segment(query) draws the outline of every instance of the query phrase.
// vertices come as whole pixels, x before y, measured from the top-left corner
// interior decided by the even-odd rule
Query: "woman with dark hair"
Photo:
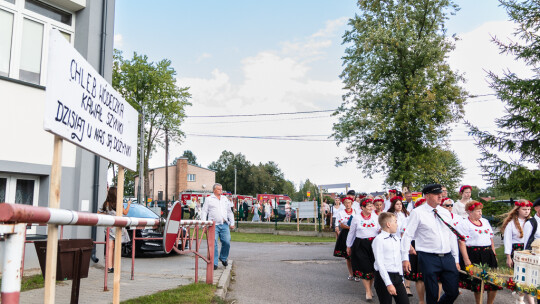
[[[117,192],[117,188],[113,186],[109,188],[106,199],[98,213],[116,216]],[[107,260],[110,261],[108,265],[114,265],[114,245],[116,228],[111,228],[109,231],[109,242],[106,247],[107,249]],[[122,243],[131,241],[126,229],[122,227]],[[123,215],[127,215],[129,211],[131,203],[130,199],[127,204],[127,208],[123,210]],[[109,267],[107,272],[111,273],[115,270],[113,269],[115,268]]]
[[[465,204],[472,200],[471,199],[472,187],[468,185],[465,185],[460,188],[459,193],[461,197],[461,199],[456,201],[453,208],[454,213],[466,219],[468,215],[465,209]]]
[[[373,239],[378,235],[380,228],[378,221],[378,217],[373,211],[374,205],[371,199],[365,198],[360,201],[361,210],[360,214],[353,219],[350,228],[346,243],[347,247],[347,252],[351,259],[353,271],[355,276],[361,278],[366,292],[366,301],[372,302],[372,288],[375,270],[374,265],[375,259],[372,246]]]
[[[459,230],[466,238],[465,242],[459,240],[459,246],[463,259],[461,265],[461,269],[466,269],[466,266],[473,264],[481,264],[486,265],[492,268],[498,268],[493,237],[494,234],[491,226],[487,220],[482,217],[482,203],[475,201],[469,201],[465,206],[466,211],[469,215],[468,220],[461,221]],[[481,303],[480,300],[480,283],[476,280],[466,280],[461,282],[462,288],[467,288],[474,292],[475,299],[477,304]],[[495,285],[487,284],[483,286],[487,293],[487,304],[493,304],[498,290],[503,289]]]

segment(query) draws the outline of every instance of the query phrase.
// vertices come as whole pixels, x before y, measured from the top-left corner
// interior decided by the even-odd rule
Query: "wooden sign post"
[[[113,291],[113,303],[120,303],[120,287],[121,265],[122,234],[122,228],[116,227],[114,251],[114,268]],[[116,211],[116,216],[123,216],[123,204],[124,182],[124,166],[118,166],[117,196]]]
[[[45,283],[44,304],[55,303],[55,285],[56,279],[57,259],[58,237],[58,226],[55,224],[48,224],[48,230],[46,260]],[[49,208],[59,208],[60,206],[61,166],[63,139],[55,134],[54,139],[54,145],[53,158],[51,170],[49,193]]]

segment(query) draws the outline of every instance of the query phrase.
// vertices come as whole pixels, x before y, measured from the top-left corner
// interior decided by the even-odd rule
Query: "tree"
[[[519,167],[510,173],[510,174],[500,177],[495,186],[499,191],[507,194],[514,198],[524,198],[532,201],[539,197],[540,197],[540,170],[530,170],[524,167]]]
[[[256,166],[252,166],[251,173],[249,177],[249,181],[253,188],[252,187],[254,193],[286,194],[285,191],[290,191],[290,185],[286,184],[290,182],[284,179],[284,175],[278,165],[272,161],[265,164],[261,163]]]
[[[222,184],[223,188],[234,193],[235,172],[234,174],[235,167],[237,171],[236,175],[237,185],[236,192],[243,194],[252,194],[253,192],[252,186],[249,181],[251,170],[251,164],[242,153],[235,154],[232,152],[224,150],[217,161],[211,163],[208,168],[216,171],[216,182]]]
[[[144,127],[145,131],[144,140],[144,158],[145,194],[148,195],[149,184],[148,173],[148,162],[157,145],[163,145],[164,132],[167,128],[169,140],[179,144],[184,135],[180,128],[185,116],[185,107],[191,104],[187,101],[191,97],[187,87],[178,87],[175,77],[176,73],[171,66],[171,61],[166,59],[156,62],[148,62],[148,56],[135,53],[132,59],[123,59],[121,51],[115,50],[113,66],[113,86],[136,110],[144,112]]]
[[[320,198],[319,197],[319,190],[317,185],[313,183],[308,179],[306,179],[306,181],[300,184],[299,190],[295,195],[294,200],[298,201],[302,201],[305,199],[311,200]],[[308,199],[307,195],[307,192],[310,192],[310,196]]]
[[[462,118],[466,92],[458,85],[464,78],[451,70],[445,59],[454,46],[450,38],[445,37],[445,22],[448,12],[456,11],[457,7],[451,0],[411,0],[385,1],[359,0],[360,14],[349,21],[351,29],[345,32],[343,44],[348,45],[343,60],[345,68],[341,75],[346,91],[341,105],[334,114],[340,117],[338,122],[334,124],[333,136],[339,145],[344,145],[349,156],[336,160],[337,166],[353,160],[368,178],[374,173],[383,172],[387,174],[386,184],[398,184],[410,188],[417,174],[416,167],[433,152],[436,147],[449,146],[444,140],[450,132],[450,123]]]
[[[530,78],[521,78],[508,70],[502,77],[490,71],[488,76],[491,80],[490,86],[494,89],[499,99],[506,104],[506,115],[495,121],[498,131],[492,133],[483,131],[469,123],[470,134],[474,136],[482,153],[481,164],[487,178],[493,183],[508,178],[511,173],[529,163],[540,169],[540,102],[540,83],[537,66],[540,60],[540,50],[538,46],[540,39],[538,33],[540,29],[540,2],[534,1],[500,0],[501,4],[505,7],[511,20],[517,23],[515,35],[519,40],[505,43],[495,37],[491,39],[499,48],[501,52],[514,55],[517,60],[522,60],[532,67],[535,75]],[[501,157],[500,152],[507,153],[512,156],[517,155],[517,159],[506,160]]]
[[[187,158],[188,163],[193,165],[200,166],[197,162],[197,159],[193,152],[190,150],[185,150],[182,155],[182,156],[175,158],[171,164],[172,165],[176,165],[178,159],[181,158]]]
[[[450,192],[454,189],[458,188],[464,172],[465,170],[461,165],[458,157],[454,152],[438,148],[434,148],[429,155],[424,155],[419,159],[419,163],[415,167],[413,173],[413,181],[410,190],[415,190],[420,191],[427,184],[434,183],[438,183],[447,187]],[[392,171],[389,175],[390,177],[393,173]]]

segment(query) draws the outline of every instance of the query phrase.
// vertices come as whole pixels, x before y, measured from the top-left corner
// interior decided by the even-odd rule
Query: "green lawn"
[[[335,237],[326,237],[304,236],[295,236],[281,235],[265,234],[249,233],[245,233],[231,232],[231,240],[238,242],[260,243],[267,242],[335,242]]]
[[[143,304],[145,303],[154,304],[158,303],[163,304],[204,304],[208,303],[217,304],[227,303],[220,298],[215,296],[214,293],[216,288],[215,286],[202,283],[192,283],[192,284],[183,286],[173,289],[161,291],[153,294],[120,302],[127,304]]]
[[[21,283],[21,292],[22,292],[34,289],[43,288],[44,286],[44,280],[42,275],[41,274],[37,274],[37,275],[23,277]],[[2,278],[1,280],[0,278],[0,286],[1,284]]]

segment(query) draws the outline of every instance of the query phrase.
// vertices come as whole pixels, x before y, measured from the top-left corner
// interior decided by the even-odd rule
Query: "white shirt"
[[[340,227],[341,222],[342,223],[346,226],[348,222],[350,217],[353,216],[353,219],[357,214],[353,208],[352,211],[351,215],[347,214],[345,210],[345,209],[338,211],[338,214],[336,218],[335,225],[336,227]]]
[[[459,263],[458,250],[457,242],[448,241],[455,239],[453,233],[435,214],[432,208],[427,202],[412,210],[408,220],[407,227],[402,239],[401,246],[402,261],[409,261],[409,252],[411,241],[414,237],[416,251],[440,254],[452,253],[456,263]],[[450,212],[442,207],[436,206],[438,213],[447,223],[451,224],[452,220]]]
[[[334,218],[338,219],[337,218],[338,215],[341,210],[345,210],[345,206],[342,204],[340,204],[338,208],[335,208],[335,204],[333,207],[332,205],[333,218]]]
[[[524,225],[524,238],[523,238],[525,245],[524,243],[525,247],[527,244],[526,244],[532,232],[532,224],[528,223],[530,222],[528,220]],[[536,239],[540,238],[540,229],[537,229],[534,235],[533,239]],[[534,217],[534,218],[539,226],[540,224],[540,218],[536,213]]]
[[[383,211],[383,212],[387,212],[387,211],[390,207],[391,206],[391,202],[390,200],[386,200],[382,203],[384,204]]]
[[[512,251],[512,244],[519,243],[524,243],[524,237],[522,237],[520,239],[520,234],[517,228],[514,223],[514,220],[511,220],[507,225],[504,232],[504,253],[510,255]],[[518,217],[518,221],[521,227],[522,227],[523,235],[524,236],[524,234],[523,228],[525,223],[525,219],[519,219]]]
[[[406,208],[409,213],[410,214],[414,208],[414,203],[415,203],[412,199],[411,202],[407,202],[407,208]]]
[[[358,213],[358,215],[354,217],[351,223],[349,232],[348,234],[346,243],[347,247],[352,247],[354,242],[355,238],[362,238],[360,239],[371,238],[376,237],[380,228],[378,222],[378,217],[374,212],[370,215],[369,219],[364,219],[361,213]]]
[[[354,201],[352,205],[352,207],[358,215],[361,211],[360,203],[356,201]]]
[[[234,227],[234,215],[230,207],[230,203],[228,199],[223,195],[221,195],[219,200],[213,193],[206,200],[201,213],[201,219],[206,221],[207,217],[211,221],[215,221],[217,226],[218,225],[225,223],[225,222]]]
[[[396,232],[391,238],[391,234],[385,231],[381,231],[379,235],[377,235],[373,241],[372,246],[375,259],[374,265],[374,269],[379,272],[386,286],[393,285],[388,274],[389,272],[403,275],[403,269],[400,254],[400,239]]]
[[[397,234],[400,236],[405,232],[408,220],[408,217],[402,212],[395,212],[397,213],[393,213],[396,215],[398,226]]]
[[[491,226],[487,220],[483,218],[480,219],[481,224],[477,226],[468,219],[462,220],[459,225],[460,226],[459,230],[466,238],[465,242],[467,247],[480,246],[491,246],[491,240],[493,237],[493,231]]]
[[[454,214],[456,214],[466,219],[467,217],[468,219],[468,215],[465,209],[465,204],[464,204],[458,200],[454,202],[454,205],[452,210]]]

